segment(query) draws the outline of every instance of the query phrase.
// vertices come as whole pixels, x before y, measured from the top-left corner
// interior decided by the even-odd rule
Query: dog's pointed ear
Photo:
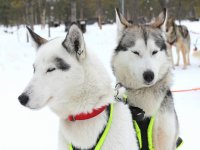
[[[83,59],[85,58],[86,54],[85,44],[83,34],[79,27],[74,23],[75,24],[72,24],[65,39],[62,44],[67,51],[71,54],[75,55],[78,60]]]
[[[31,41],[34,47],[37,49],[43,44],[47,42],[47,40],[41,37],[34,32],[27,26],[26,27],[31,38]]]
[[[115,8],[116,17],[117,31],[118,35],[122,35],[121,34],[125,28],[131,25],[123,16],[119,11],[119,9],[117,8]]]
[[[155,18],[153,22],[152,21],[150,25],[154,27],[159,28],[163,31],[165,32],[166,30],[167,18],[168,14],[167,16],[167,10],[165,7],[162,12],[161,12],[157,18]]]

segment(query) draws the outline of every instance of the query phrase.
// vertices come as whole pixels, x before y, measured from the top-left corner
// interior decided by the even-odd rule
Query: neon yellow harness
[[[147,131],[148,145],[148,149],[151,150],[155,150],[153,144],[153,127],[155,120],[155,116],[151,117],[148,127]],[[136,132],[140,148],[141,150],[143,145],[142,142],[142,137],[141,130],[137,122],[134,120],[133,122]],[[183,143],[181,140],[180,143],[177,143],[177,147],[176,150],[178,150],[183,144]],[[179,138],[176,140],[180,140]]]
[[[153,127],[155,119],[156,118],[152,117],[148,126],[147,134],[148,140],[148,146],[149,150],[154,150],[153,143],[153,138],[152,140],[153,134]],[[136,132],[139,143],[140,149],[142,149],[142,136],[140,128],[138,124],[134,119],[133,122]]]
[[[148,125],[147,131],[146,135],[147,133],[148,146],[148,150],[156,150],[154,149],[153,140],[153,128],[155,120],[155,116],[157,115],[155,115],[151,117],[150,120],[149,124]],[[140,149],[144,148],[143,147],[143,143],[142,142],[143,140],[142,133],[137,121],[135,120],[133,120],[133,124],[136,131],[138,141]],[[183,144],[183,143],[182,139],[178,137],[177,140],[177,146],[176,150],[178,150]],[[123,101],[124,99],[125,103],[127,103],[128,97],[128,96],[124,94],[123,97]]]
[[[108,122],[104,131],[101,137],[100,138],[100,139],[96,145],[94,149],[95,150],[100,150],[103,144],[110,129],[112,122],[113,118],[113,114],[114,106],[113,104],[110,104],[110,113],[109,117]],[[73,148],[72,144],[69,144],[69,150],[73,150]]]

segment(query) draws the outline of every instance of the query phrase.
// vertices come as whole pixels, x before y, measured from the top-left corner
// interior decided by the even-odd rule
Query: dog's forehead
[[[142,25],[138,26],[134,26],[126,28],[122,36],[120,43],[122,47],[131,47],[135,46],[137,42],[141,43],[141,40],[144,41],[144,42],[147,47],[147,42],[150,41],[154,41],[157,46],[161,48],[165,42],[165,38],[163,33],[160,29],[151,27],[149,26],[144,26]]]
[[[45,61],[50,60],[50,62],[53,58],[58,57],[65,55],[67,55],[67,52],[62,45],[62,41],[65,39],[61,38],[57,38],[52,40],[51,40],[43,45],[40,46],[36,55],[35,63],[36,62]]]

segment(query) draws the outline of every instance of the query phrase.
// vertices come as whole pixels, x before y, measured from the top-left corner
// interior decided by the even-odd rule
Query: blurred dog
[[[191,41],[189,32],[186,26],[182,25],[177,25],[175,24],[175,20],[172,18],[170,18],[169,20],[168,18],[166,30],[167,34],[167,38],[169,50],[169,52],[172,58],[172,63],[173,67],[174,65],[172,54],[172,45],[176,47],[177,56],[177,60],[176,64],[178,67],[180,60],[180,52],[182,53],[183,61],[183,69],[186,69],[188,64],[189,66],[190,64],[190,43]]]

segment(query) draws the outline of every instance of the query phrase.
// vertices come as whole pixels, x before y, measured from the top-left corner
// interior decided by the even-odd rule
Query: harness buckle
[[[129,106],[129,108],[131,112],[132,116],[134,119],[134,120],[139,121],[140,121],[144,120],[144,116],[145,112],[140,108],[132,106]]]

